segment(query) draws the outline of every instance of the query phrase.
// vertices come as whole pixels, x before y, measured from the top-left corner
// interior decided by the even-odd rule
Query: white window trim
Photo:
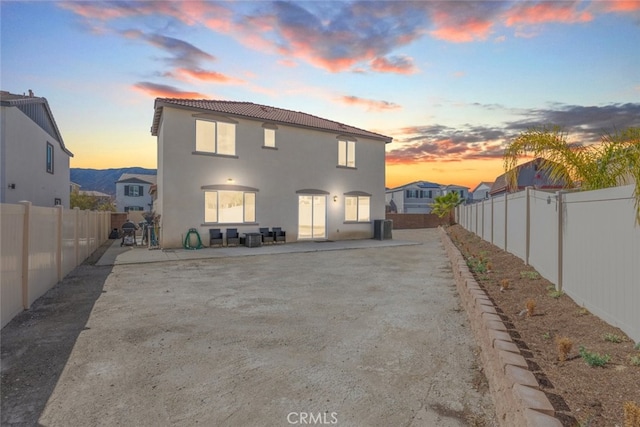
[[[361,192],[355,191],[357,192],[344,193],[344,204],[345,208],[344,217],[344,223],[371,223],[371,195],[367,193]],[[347,204],[346,200],[351,197],[356,199],[356,219],[347,219],[347,213],[346,208]],[[368,206],[369,208],[366,219],[363,219],[361,213],[361,206],[360,199],[364,199],[368,199]]]
[[[356,160],[355,151],[356,141],[348,139],[338,139],[338,162],[337,167],[341,168],[356,169]],[[344,156],[344,160],[342,160],[342,156]]]
[[[210,185],[201,187],[204,191],[204,200],[205,204],[204,209],[203,221],[202,225],[223,225],[227,226],[234,225],[253,225],[257,224],[257,195],[258,189],[250,187],[235,185]],[[243,222],[220,222],[219,203],[219,192],[227,191],[242,192],[243,194]],[[206,211],[207,213],[206,200],[206,193],[216,193],[216,204],[215,221],[206,221]],[[253,197],[253,218],[248,218],[247,216],[248,212],[246,207],[247,205],[247,196]]]
[[[237,122],[224,120],[220,120],[216,118],[208,117],[196,117],[194,122],[195,132],[195,142],[194,140],[195,149],[192,154],[216,156],[237,158],[236,152],[237,144],[236,135],[236,126]],[[214,126],[214,130],[213,135],[214,139],[213,144],[214,146],[212,151],[206,150],[198,150],[198,122],[212,123]],[[219,125],[222,124],[233,126],[233,153],[221,153],[219,150]]]

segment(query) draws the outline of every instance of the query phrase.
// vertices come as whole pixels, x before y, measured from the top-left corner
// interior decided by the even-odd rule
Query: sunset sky
[[[294,2],[240,1],[218,2],[113,1],[21,2],[1,0],[1,90],[22,94],[32,89],[36,95],[47,98],[67,147],[75,154],[70,166],[99,169],[132,166],[156,168],[155,138],[150,135],[155,97],[203,98],[251,102],[308,113],[393,137],[387,148],[387,186],[392,187],[418,180],[475,187],[480,181],[491,181],[502,172],[502,149],[509,139],[530,127],[543,124],[564,126],[573,142],[595,142],[602,134],[640,124],[640,1],[422,1]]]

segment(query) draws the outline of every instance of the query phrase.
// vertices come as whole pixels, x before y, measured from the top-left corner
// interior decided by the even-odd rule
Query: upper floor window
[[[54,172],[54,148],[52,144],[48,142],[47,141],[46,148],[46,171],[49,173],[53,174]]]
[[[144,189],[142,185],[125,185],[124,188],[124,195],[130,197],[139,197],[143,196]]]
[[[222,190],[218,191],[205,191],[205,223],[254,223],[256,216],[256,193],[244,191],[227,191]]]
[[[355,168],[355,141],[338,140],[338,165],[341,166]]]
[[[370,221],[370,196],[345,196],[345,221],[351,221],[366,222]]]
[[[196,120],[196,152],[212,153],[224,155],[235,155],[235,124],[216,121],[200,120]]]
[[[275,148],[275,129],[264,128],[264,147]]]

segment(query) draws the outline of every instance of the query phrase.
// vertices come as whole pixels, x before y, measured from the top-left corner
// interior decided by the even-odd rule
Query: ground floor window
[[[370,196],[345,196],[345,221],[370,222]]]
[[[124,210],[125,212],[134,211],[143,211],[144,209],[143,207],[139,206],[125,206]]]
[[[256,192],[234,191],[205,191],[205,223],[254,223],[256,220]]]

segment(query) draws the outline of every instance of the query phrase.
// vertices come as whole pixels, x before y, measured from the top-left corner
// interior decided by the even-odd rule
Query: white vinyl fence
[[[85,259],[107,239],[110,229],[110,212],[82,211],[78,209],[65,209],[60,206],[54,208],[33,206],[27,201],[19,204],[0,204],[0,257],[1,263],[0,278],[1,322],[2,328],[14,317],[24,309],[28,309],[34,301],[45,293]]]
[[[633,192],[633,185],[600,190],[569,193],[565,192],[551,193],[532,189],[493,198],[471,205],[459,206],[456,211],[457,221],[466,229],[476,234],[485,240],[519,257],[572,298],[575,302],[609,323],[621,329],[635,341],[640,341],[640,225],[635,224],[635,210]]]

